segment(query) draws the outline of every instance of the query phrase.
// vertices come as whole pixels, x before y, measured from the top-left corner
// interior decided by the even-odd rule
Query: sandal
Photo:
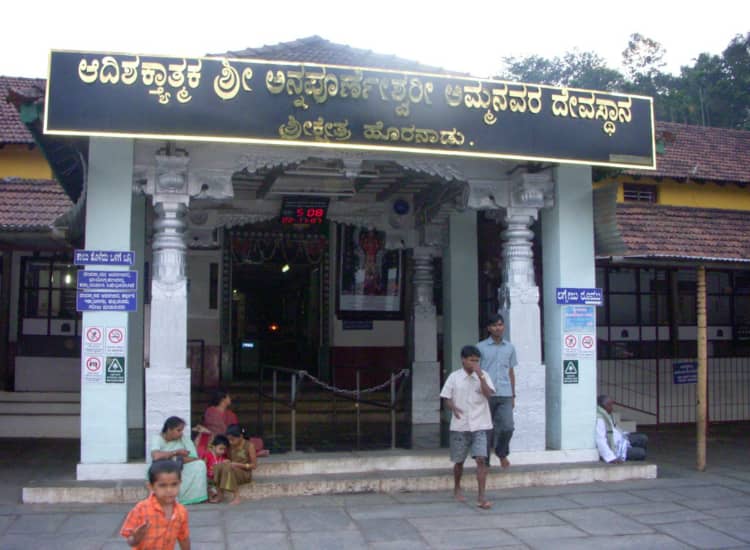
[[[481,508],[482,509],[488,509],[492,508],[492,503],[488,501],[485,500],[477,503],[477,507]]]

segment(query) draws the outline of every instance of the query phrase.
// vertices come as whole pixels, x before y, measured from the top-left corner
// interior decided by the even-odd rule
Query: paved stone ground
[[[691,428],[651,430],[651,459],[660,465],[660,479],[617,483],[524,488],[489,493],[495,505],[490,511],[478,510],[472,503],[476,481],[467,477],[464,484],[470,504],[455,503],[448,492],[314,496],[246,502],[237,507],[200,505],[189,508],[193,548],[230,550],[252,548],[292,549],[417,549],[522,548],[542,549],[635,548],[643,549],[702,548],[750,548],[750,446],[747,435],[749,423],[713,428],[709,440],[709,469],[702,473],[694,470],[694,436]],[[34,506],[17,504],[8,491],[0,493],[0,549],[111,549],[127,547],[116,534],[129,505],[76,505]],[[2,482],[9,482],[5,462]]]

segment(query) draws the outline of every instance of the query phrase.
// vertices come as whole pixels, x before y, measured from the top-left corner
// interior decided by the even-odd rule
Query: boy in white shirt
[[[489,408],[488,399],[495,391],[492,381],[480,368],[480,351],[474,346],[464,346],[461,351],[462,368],[451,373],[447,379],[440,394],[444,400],[446,408],[452,411],[450,426],[450,448],[451,460],[454,464],[454,497],[461,502],[465,501],[461,488],[461,480],[463,472],[463,464],[470,451],[477,465],[478,499],[477,506],[483,509],[490,509],[493,504],[485,499],[485,489],[487,473],[487,442],[486,431],[492,429],[492,422]]]

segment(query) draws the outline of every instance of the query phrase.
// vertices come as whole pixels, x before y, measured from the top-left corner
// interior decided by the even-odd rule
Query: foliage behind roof
[[[415,61],[400,58],[394,55],[385,55],[376,53],[370,50],[359,49],[345,45],[333,43],[318,36],[312,36],[286,42],[255,48],[247,48],[243,50],[231,51],[221,54],[208,54],[214,56],[280,61],[304,62],[334,65],[342,65],[360,67],[434,73],[463,75],[464,73],[452,72],[433,66],[424,65]]]

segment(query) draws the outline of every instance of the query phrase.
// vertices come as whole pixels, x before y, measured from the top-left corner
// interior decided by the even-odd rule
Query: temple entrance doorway
[[[326,348],[327,324],[323,322],[327,314],[328,239],[326,227],[296,226],[284,226],[274,221],[235,228],[229,231],[232,263],[231,294],[231,332],[233,355],[233,380],[258,380],[262,366],[305,370],[316,377],[320,373],[322,363],[327,362],[320,351]]]

